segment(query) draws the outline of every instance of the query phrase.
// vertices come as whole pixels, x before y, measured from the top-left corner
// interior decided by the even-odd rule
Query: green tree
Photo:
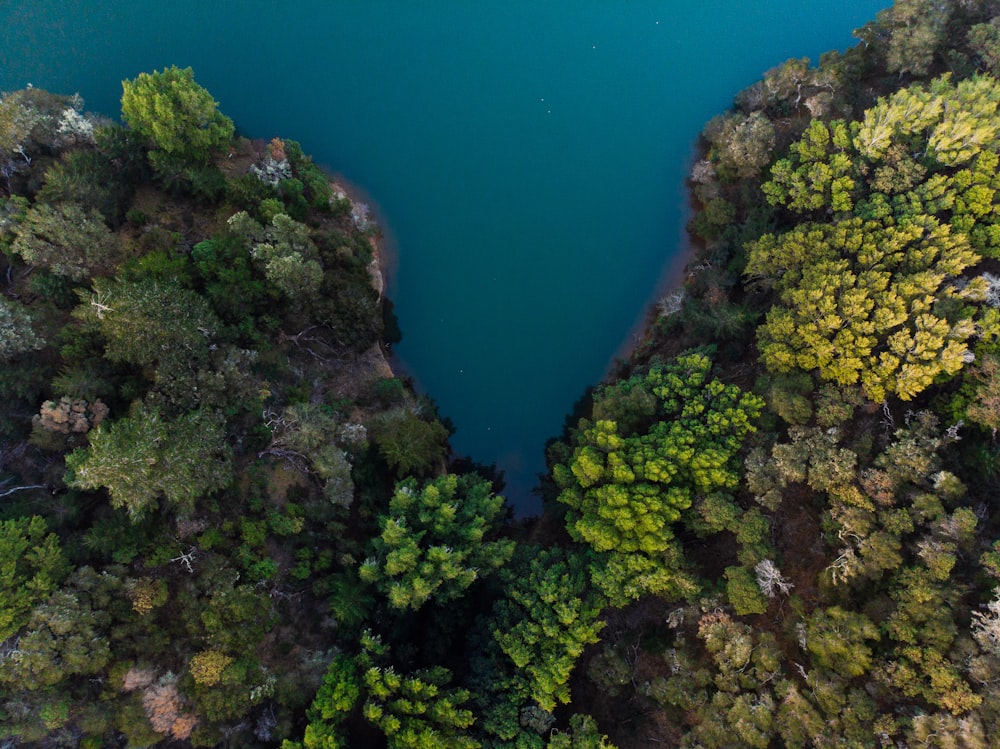
[[[183,69],[172,66],[152,73],[141,73],[136,79],[123,81],[122,112],[124,121],[135,131],[149,140],[155,150],[168,157],[187,162],[203,163],[208,161],[214,151],[224,148],[232,140],[234,129],[233,122],[218,111],[217,104],[208,91],[194,81],[194,73],[190,67]]]
[[[318,251],[310,236],[308,227],[283,213],[275,214],[266,228],[257,223],[245,212],[239,212],[229,219],[230,229],[250,244],[252,257],[262,267],[267,280],[290,299],[313,296],[318,291],[323,279],[323,268],[318,259]]]
[[[102,275],[111,273],[125,257],[118,241],[108,228],[100,214],[93,210],[86,212],[76,203],[50,205],[42,203],[29,208],[23,219],[14,229],[16,236],[11,249],[30,264],[40,265],[59,275],[66,276],[78,281],[93,275]]]
[[[608,564],[634,580],[644,579],[649,586],[644,592],[668,592],[672,576],[655,575],[656,570],[668,570],[667,559],[676,558],[673,525],[691,505],[695,494],[734,488],[740,480],[732,461],[764,403],[758,397],[709,377],[712,362],[701,354],[687,354],[637,377],[636,384],[648,390],[659,401],[654,422],[637,432],[623,432],[615,421],[580,421],[566,460],[553,466],[553,476],[561,491],[557,499],[568,506],[567,528],[573,539],[589,544],[595,551],[608,555]],[[611,600],[620,599],[624,580],[605,579],[612,586],[604,590]],[[631,592],[639,593],[645,586],[631,585]]]
[[[35,331],[32,325],[32,319],[22,305],[8,300],[6,296],[0,296],[0,360],[8,361],[21,354],[40,349],[45,345],[43,340]]]
[[[448,688],[451,675],[447,669],[435,667],[407,674],[399,673],[391,663],[389,647],[367,629],[361,637],[361,651],[355,659],[341,654],[333,660],[308,714],[310,720],[301,744],[285,741],[282,749],[341,749],[351,745],[340,728],[360,702],[363,717],[382,732],[390,749],[478,749],[481,745],[466,733],[474,722],[473,713],[462,706],[470,698],[467,690]]]
[[[148,281],[131,282],[115,280],[96,279],[93,292],[81,292],[82,303],[72,312],[88,329],[98,331],[106,342],[105,358],[116,363],[126,363],[141,367],[155,367],[161,377],[186,371],[207,359],[214,338],[221,326],[203,297],[192,291],[173,284]]]
[[[765,613],[768,605],[766,599],[759,588],[753,574],[744,567],[731,566],[726,568],[724,575],[726,582],[726,591],[727,597],[738,615],[761,614]]]
[[[467,734],[466,730],[475,722],[473,714],[462,706],[470,696],[466,690],[446,689],[451,674],[444,668],[436,667],[405,676],[397,673],[391,666],[383,667],[372,666],[361,677],[369,695],[363,707],[364,717],[381,729],[386,738],[389,749],[478,749],[481,745]]]
[[[59,590],[34,608],[16,648],[8,655],[0,672],[0,680],[10,688],[37,690],[53,686],[74,675],[98,673],[110,658],[109,642],[103,630],[108,618],[107,614],[94,610],[82,596],[72,591]]]
[[[89,214],[96,211],[113,227],[119,226],[123,220],[137,183],[141,182],[141,177],[129,174],[104,148],[76,150],[63,153],[62,158],[47,169],[45,173],[43,186],[36,196],[36,203],[66,203],[77,204]]]
[[[882,11],[877,16],[877,24],[888,32],[889,38],[886,60],[889,72],[908,73],[923,75],[927,73],[933,63],[935,53],[945,40],[945,34],[954,4],[951,0],[897,0],[892,7]]]
[[[969,28],[968,35],[969,46],[979,57],[986,70],[994,75],[1000,72],[1000,25],[992,21],[988,23],[975,24]]]
[[[345,749],[349,746],[341,733],[340,724],[344,722],[354,709],[361,695],[361,685],[357,667],[353,659],[345,655],[337,655],[331,663],[320,687],[307,713],[309,721],[304,731],[302,742],[283,740],[282,749]]]
[[[590,715],[574,714],[570,719],[568,731],[553,731],[548,743],[548,749],[615,749],[606,736],[601,733],[595,720]]]
[[[814,611],[808,622],[806,630],[806,645],[816,664],[849,678],[860,676],[867,672],[872,662],[872,650],[864,641],[879,639],[879,633],[874,624],[864,615],[833,606]]]
[[[53,592],[67,572],[67,564],[56,536],[48,532],[44,519],[38,516],[33,516],[0,521],[0,641],[6,640],[24,626],[33,607]]]
[[[109,426],[102,424],[90,433],[90,447],[76,451],[67,457],[67,484],[85,490],[107,487],[113,507],[125,509],[133,520],[137,521],[157,508],[160,496],[165,497],[172,510],[182,514],[192,513],[198,499],[229,484],[232,478],[231,455],[226,441],[223,421],[213,413],[205,410],[193,411],[171,420],[164,419],[158,411],[139,403],[128,416],[117,420]]]
[[[381,414],[371,426],[372,437],[379,452],[399,478],[410,475],[428,475],[442,463],[447,454],[448,430],[436,419],[427,421],[406,407],[401,407]]]
[[[428,482],[422,486],[413,478],[399,482],[389,505],[389,513],[380,518],[381,534],[371,542],[371,555],[360,568],[361,578],[374,585],[387,596],[391,607],[417,610],[430,600],[442,603],[459,598],[473,582],[505,564],[513,552],[513,541],[495,538],[504,510],[504,498],[492,493],[492,484],[475,473],[460,475],[450,474]]]
[[[579,554],[566,554],[554,549],[538,552],[530,561],[511,567],[503,576],[507,595],[494,606],[492,628],[493,636],[503,652],[527,679],[529,696],[544,710],[552,712],[560,702],[566,704],[570,701],[569,677],[585,646],[596,643],[604,622],[598,619],[604,601],[589,588],[585,558]]]

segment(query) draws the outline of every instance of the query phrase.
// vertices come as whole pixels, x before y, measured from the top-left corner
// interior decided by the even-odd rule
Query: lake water
[[[454,448],[480,462],[496,462],[508,472],[508,495],[523,513],[532,511],[533,476],[544,469],[543,444],[558,433],[573,404],[603,373],[647,307],[684,245],[685,200],[683,186],[693,142],[705,121],[729,105],[735,93],[782,60],[852,45],[851,31],[890,3],[886,0],[363,0],[267,2],[260,0],[8,0],[0,3],[0,91],[33,85],[64,93],[80,92],[90,109],[117,116],[122,79],[173,64],[190,67],[245,135],[297,139],[317,161],[365,190],[385,227],[394,260],[389,286],[405,338],[396,350],[401,363],[455,424]]]

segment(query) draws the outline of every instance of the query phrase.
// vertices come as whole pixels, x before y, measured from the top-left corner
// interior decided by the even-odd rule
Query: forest
[[[516,519],[504,498],[502,473],[451,455],[449,423],[383,357],[399,332],[378,273],[378,229],[362,205],[322,172],[293,140],[244,138],[188,68],[170,67],[123,81],[120,122],[87,112],[79,98],[30,88],[0,96],[0,248],[6,265],[0,316],[0,747],[279,747],[283,749],[555,749],[889,747],[1000,748],[1000,38],[1000,1],[899,0],[858,31],[857,47],[775,66],[704,127],[690,178],[693,252],[682,284],[651,309],[642,343],[583,402],[548,448],[541,517]]]

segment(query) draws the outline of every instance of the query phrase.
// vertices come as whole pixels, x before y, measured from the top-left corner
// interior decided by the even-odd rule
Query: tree
[[[43,186],[36,196],[36,203],[69,203],[78,205],[89,214],[96,211],[113,227],[119,226],[124,218],[137,183],[142,180],[137,176],[129,175],[124,168],[115,163],[111,155],[101,148],[64,152],[60,160],[49,166],[45,173]]]
[[[193,512],[198,499],[229,484],[232,478],[230,449],[226,443],[223,421],[213,413],[205,410],[193,411],[171,420],[164,419],[157,410],[148,408],[140,401],[129,415],[108,425],[102,424],[90,432],[90,447],[77,450],[67,457],[67,484],[85,490],[107,487],[113,507],[125,509],[134,522],[156,509],[160,496],[165,497],[172,510],[186,515]]]
[[[864,641],[879,639],[878,629],[866,616],[834,606],[824,609],[816,609],[810,618],[806,630],[806,645],[816,664],[849,678],[861,676],[867,672],[872,662],[872,650]]]
[[[761,614],[766,612],[768,604],[757,583],[750,571],[743,567],[732,566],[726,568],[724,575],[726,581],[726,595],[738,615]]]
[[[22,354],[43,348],[45,344],[43,339],[35,332],[32,326],[32,319],[23,306],[9,300],[4,296],[0,296],[0,360],[8,361]]]
[[[356,450],[364,446],[366,434],[363,426],[357,424],[339,425],[328,408],[309,404],[294,404],[287,407],[280,416],[269,418],[268,425],[274,435],[266,453],[291,460],[296,465],[304,460],[308,462],[308,468],[323,484],[323,494],[331,504],[342,507],[349,507],[353,499],[354,485],[351,476],[351,464],[344,447]]]
[[[33,516],[0,521],[0,642],[9,638],[25,625],[29,614],[34,606],[53,592],[67,572],[67,564],[56,536],[48,532],[44,519],[38,516]]]
[[[668,570],[667,559],[677,559],[672,526],[698,495],[735,487],[740,479],[731,462],[764,403],[758,397],[709,378],[711,360],[700,354],[687,354],[637,377],[635,386],[644,388],[659,401],[654,421],[634,424],[637,431],[622,431],[615,420],[581,421],[573,437],[573,448],[560,463],[553,466],[553,476],[561,491],[557,499],[568,506],[567,529],[574,539],[588,544],[596,551],[609,557],[609,564],[636,581],[645,578],[646,592],[668,592],[672,576],[655,575],[657,569]],[[604,590],[610,598],[620,598],[624,580],[605,579],[613,586]],[[644,587],[632,584],[629,588],[638,594]]]
[[[24,635],[19,638],[15,647],[5,659],[4,668],[0,670],[0,681],[11,687],[30,690],[37,690],[53,686],[73,675],[98,673],[110,659],[109,642],[103,631],[108,619],[107,614],[94,610],[82,596],[71,590],[58,590],[34,608],[27,623]]]
[[[590,715],[574,714],[570,719],[568,731],[553,731],[548,743],[548,749],[615,749],[614,745],[610,743],[607,736],[601,733],[595,720]]]
[[[969,45],[978,56],[981,62],[981,66],[994,75],[1000,72],[1000,25],[992,21],[988,23],[976,24],[969,29],[968,36]]]
[[[933,63],[934,54],[944,41],[946,28],[953,9],[953,0],[897,0],[892,7],[879,12],[876,23],[890,33],[886,59],[889,72],[925,75]]]
[[[6,179],[9,192],[12,178],[20,169],[31,165],[34,155],[42,149],[51,149],[72,143],[89,141],[92,137],[93,123],[80,114],[84,101],[78,96],[63,96],[49,93],[43,89],[29,88],[0,96],[0,172]]]
[[[470,698],[467,690],[445,689],[451,675],[446,669],[439,667],[423,670],[411,675],[399,675],[391,666],[383,667],[373,666],[364,672],[362,679],[369,695],[362,710],[366,719],[381,729],[386,738],[389,749],[478,749],[480,744],[464,732],[474,723],[474,715],[461,705]]]
[[[472,712],[462,706],[470,697],[466,690],[449,688],[451,673],[440,666],[402,675],[390,662],[390,650],[379,637],[366,630],[361,637],[361,652],[354,658],[339,654],[332,662],[308,713],[309,721],[302,744],[285,741],[283,749],[343,749],[351,745],[341,732],[341,726],[360,703],[362,716],[383,732],[389,749],[477,749],[481,746],[465,732],[475,722]]]
[[[133,364],[139,367],[155,367],[160,378],[186,372],[207,359],[213,339],[221,325],[202,296],[171,283],[96,279],[92,293],[80,292],[82,303],[72,312],[88,329],[98,331],[106,342],[105,357],[112,362]]]
[[[318,250],[309,235],[308,227],[283,213],[273,215],[269,226],[265,228],[241,211],[229,219],[230,229],[250,244],[252,257],[263,268],[266,279],[290,299],[313,296],[318,291],[323,279],[323,268],[318,259]]]
[[[189,662],[189,670],[196,684],[203,687],[212,687],[219,683],[223,673],[229,665],[233,663],[233,658],[218,650],[204,650],[194,655]]]
[[[430,600],[442,603],[459,598],[474,581],[505,564],[513,552],[514,542],[504,539],[494,540],[503,514],[504,498],[492,493],[492,484],[475,473],[460,475],[450,474],[420,485],[414,478],[399,482],[389,505],[389,513],[380,518],[381,535],[371,542],[371,555],[360,568],[361,578],[377,587],[395,608],[416,610]]]
[[[558,703],[570,703],[569,678],[576,663],[586,646],[596,642],[604,623],[597,618],[604,602],[588,588],[585,558],[578,554],[564,554],[555,549],[539,552],[526,563],[511,568],[503,576],[507,595],[495,605],[492,622],[492,634],[502,651],[527,680],[530,697],[544,710],[552,712]]]
[[[975,390],[966,410],[967,419],[992,431],[994,435],[1000,430],[1000,355],[993,353],[987,353],[975,366],[968,371],[968,379],[975,384]]]
[[[379,452],[399,478],[410,475],[428,475],[444,460],[447,453],[448,430],[437,420],[425,420],[408,408],[402,407],[381,414],[372,425],[372,435]]]
[[[45,267],[57,274],[79,281],[93,275],[110,274],[125,257],[116,237],[111,233],[100,214],[93,210],[86,212],[77,204],[67,203],[52,205],[41,203],[29,208],[23,219],[14,229],[16,236],[11,248],[28,263]]]
[[[747,116],[735,114],[721,115],[710,121],[704,130],[704,135],[712,145],[709,157],[717,167],[718,172],[721,176],[739,179],[755,178],[770,161],[775,144],[775,130],[770,120],[758,111]]]
[[[978,260],[967,239],[929,215],[907,220],[876,222],[853,218],[829,224],[803,224],[778,237],[768,234],[751,244],[746,274],[765,277],[780,296],[757,331],[762,359],[771,371],[817,370],[821,378],[843,386],[860,383],[869,398],[877,402],[892,394],[908,401],[924,390],[940,374],[956,374],[968,359],[967,341],[975,329],[970,319],[955,314],[956,303],[979,297],[983,289],[972,284],[959,291],[952,281]]]
[[[149,139],[154,149],[167,157],[187,162],[202,163],[207,162],[212,153],[227,146],[233,137],[234,126],[231,120],[217,111],[217,104],[207,90],[195,83],[193,69],[172,66],[161,71],[142,73],[135,79],[123,81],[122,111],[123,119],[136,132]]]

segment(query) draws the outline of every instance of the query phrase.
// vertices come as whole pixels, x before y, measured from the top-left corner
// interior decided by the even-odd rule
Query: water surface
[[[173,64],[189,66],[243,132],[253,137],[297,139],[315,159],[370,193],[394,244],[396,263],[389,285],[405,338],[396,352],[409,373],[457,426],[453,447],[480,462],[498,462],[508,473],[510,497],[526,512],[534,474],[544,469],[543,447],[589,384],[598,380],[650,301],[661,275],[683,247],[684,179],[694,139],[705,121],[730,104],[734,93],[783,60],[851,45],[851,34],[889,0],[431,0],[336,0],[284,3],[249,0],[207,3],[202,0],[8,0],[0,4],[0,91],[31,84],[62,93],[81,93],[91,110],[118,113],[122,79]]]

